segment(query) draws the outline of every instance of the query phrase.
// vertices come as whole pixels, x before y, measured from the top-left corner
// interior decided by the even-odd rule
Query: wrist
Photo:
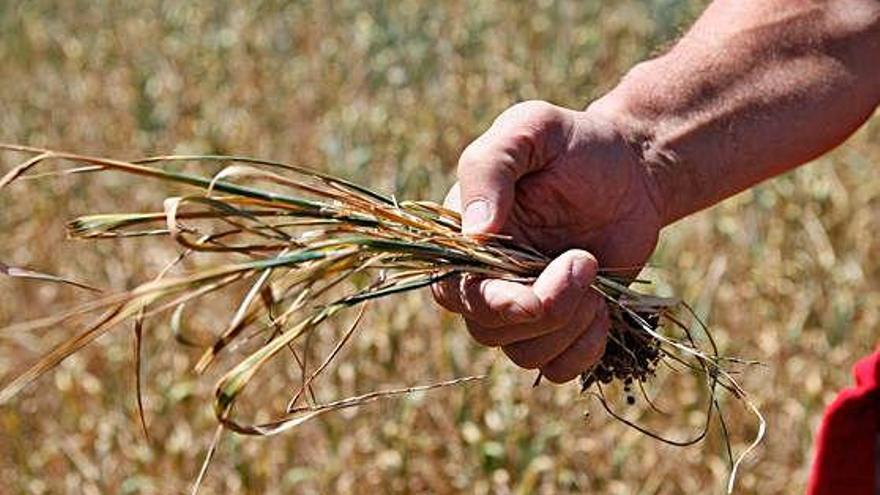
[[[650,61],[635,66],[619,85],[608,93],[590,104],[585,112],[610,123],[620,137],[625,142],[643,177],[649,199],[655,208],[663,227],[688,214],[682,206],[685,202],[681,189],[673,183],[679,159],[675,154],[661,144],[663,123],[662,114],[648,104],[642,95],[646,93],[639,89],[637,82],[640,73],[647,71]]]

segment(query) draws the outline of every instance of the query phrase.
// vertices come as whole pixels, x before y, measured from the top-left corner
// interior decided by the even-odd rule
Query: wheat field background
[[[196,2],[191,1],[0,1],[0,140],[124,158],[161,153],[228,153],[279,159],[328,171],[403,197],[440,200],[453,180],[458,153],[506,107],[520,100],[537,98],[579,108],[614,85],[631,65],[667,47],[698,13],[703,3],[676,0],[480,1]],[[666,447],[611,420],[573,385],[531,387],[534,376],[510,365],[499,352],[472,343],[459,320],[438,308],[424,291],[374,305],[357,338],[321,386],[322,399],[485,372],[485,383],[385,402],[330,416],[266,440],[225,435],[202,493],[570,493],[645,494],[721,493],[728,472],[717,430],[705,443],[687,448]],[[694,304],[713,329],[724,352],[761,361],[765,366],[748,368],[740,379],[768,420],[768,438],[744,466],[737,493],[792,494],[803,490],[812,451],[812,438],[823,408],[849,380],[849,366],[875,346],[880,321],[880,174],[880,120],[874,119],[845,145],[826,157],[666,229],[648,274],[659,292],[679,295]],[[152,441],[145,440],[136,418],[131,329],[122,327],[64,363],[0,411],[0,493],[182,493],[195,477],[215,425],[210,403],[215,374],[198,378],[191,370],[198,354],[173,342],[166,318],[153,319],[146,330],[146,406]],[[169,240],[66,241],[63,222],[84,212],[155,211],[173,188],[147,180],[107,174],[22,182],[0,194],[0,262],[76,277],[115,291],[150,280],[179,249]],[[87,299],[87,295],[57,286],[0,277],[0,326],[48,314]],[[0,333],[0,382],[76,329],[63,327],[30,334]],[[214,298],[186,323],[196,329],[218,331],[234,310],[233,299]],[[741,449],[755,431],[754,419],[729,399],[726,403],[735,448]],[[289,391],[284,369],[259,389],[266,406],[283,402]],[[670,423],[672,431],[689,431],[700,411],[683,408]],[[21,156],[2,154],[0,172],[10,169]],[[665,390],[687,404],[694,390]]]

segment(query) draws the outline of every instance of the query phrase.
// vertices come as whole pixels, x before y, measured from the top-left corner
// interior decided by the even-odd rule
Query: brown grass
[[[134,324],[136,388],[139,419],[146,438],[150,439],[144,408],[142,374],[144,326],[147,319],[169,313],[172,332],[188,345],[203,352],[193,369],[200,376],[231,350],[250,344],[254,347],[231,365],[215,386],[214,411],[219,425],[192,491],[198,492],[224,429],[241,435],[268,436],[288,431],[324,414],[362,406],[377,400],[470,382],[478,377],[464,377],[432,384],[318,402],[319,381],[357,329],[368,303],[422,288],[455,277],[490,277],[531,283],[551,260],[540,253],[505,236],[463,236],[459,214],[430,201],[407,201],[308,169],[265,159],[216,155],[175,155],[124,161],[11,144],[0,144],[1,151],[31,155],[0,178],[0,190],[16,181],[74,174],[120,173],[187,186],[194,191],[164,199],[163,211],[143,213],[119,212],[84,216],[67,223],[71,239],[171,239],[183,250],[153,280],[126,291],[99,297],[69,310],[0,329],[9,335],[68,324],[86,316],[91,320],[73,336],[65,339],[0,389],[0,406],[11,402],[24,389],[106,333],[130,320]],[[581,373],[580,391],[594,396],[610,416],[651,438],[683,448],[705,440],[715,413],[730,463],[729,492],[733,489],[739,464],[764,436],[766,422],[732,375],[731,363],[746,363],[720,354],[712,335],[686,303],[635,291],[626,280],[601,270],[591,288],[607,302],[612,320],[608,346],[596,366]],[[673,404],[662,410],[658,405],[664,394],[651,398],[647,390],[679,373],[697,378],[690,390],[702,391],[706,419],[699,431],[684,438],[670,437],[645,424],[647,411],[664,419],[690,404]],[[239,419],[237,403],[250,383],[281,354],[288,357],[286,367],[299,370],[299,379],[283,413],[268,419]],[[228,320],[201,345],[180,330],[194,317],[184,311],[241,284],[249,288]],[[718,392],[722,389],[746,404],[760,422],[754,441],[734,458]],[[312,342],[329,320],[353,307],[360,307],[359,315],[326,355],[315,355]],[[97,289],[64,278],[5,266],[5,274],[96,291]],[[191,257],[206,253],[225,254],[228,259],[174,276],[168,273]],[[636,404],[636,387],[647,407],[629,419],[613,406],[616,395],[605,392],[612,387],[620,388],[628,406]],[[223,165],[213,176],[175,171],[179,164]],[[79,165],[49,173],[32,173],[46,163],[61,161]],[[271,396],[252,399],[260,410],[271,404]]]
[[[614,83],[626,68],[675,33],[677,14],[689,11],[683,1],[656,8],[645,2],[563,2],[545,6],[447,2],[428,7],[407,0],[384,7],[343,1],[334,7],[298,5],[158,7],[133,2],[0,5],[0,130],[2,140],[119,156],[118,151],[249,154],[316,166],[403,197],[440,198],[448,185],[459,149],[510,103],[522,98],[543,98],[576,107]],[[670,450],[606,418],[568,387],[529,387],[534,377],[516,370],[495,352],[471,344],[456,318],[435,309],[424,295],[413,292],[366,314],[357,338],[324,383],[333,398],[406,385],[435,378],[488,373],[488,384],[394,401],[306,424],[295,433],[253,442],[225,436],[206,482],[207,492],[296,493],[344,492],[669,493],[721,491],[727,471],[722,447],[713,440],[701,447]],[[741,378],[769,422],[768,438],[741,476],[742,493],[783,494],[803,487],[818,415],[837,389],[849,383],[848,366],[874,346],[880,306],[877,224],[880,187],[872,166],[880,157],[878,126],[874,120],[842,149],[816,163],[667,229],[647,277],[658,282],[660,294],[679,294],[709,321],[723,354],[748,356],[767,364]],[[200,354],[179,349],[167,324],[145,327],[145,396],[153,443],[147,443],[138,429],[129,337],[112,335],[64,363],[12,406],[0,408],[0,480],[12,493],[81,492],[169,493],[187,490],[213,432],[214,413],[204,405],[217,374],[201,380],[187,373]],[[121,291],[153,278],[177,252],[175,246],[132,239],[92,243],[64,242],[65,220],[92,211],[151,211],[170,191],[107,175],[93,181],[75,177],[18,183],[13,194],[0,195],[4,234],[0,240],[1,262]],[[19,279],[1,279],[0,324],[23,321],[83,302],[89,294]],[[7,377],[66,336],[63,331],[0,336],[0,373]],[[734,439],[748,439],[754,424],[733,407],[730,424]],[[258,391],[280,399],[272,406],[284,409],[288,379],[264,382]],[[217,330],[211,317],[190,318],[186,336]],[[228,315],[235,307],[221,297],[204,308]],[[18,163],[8,158],[3,172]]]

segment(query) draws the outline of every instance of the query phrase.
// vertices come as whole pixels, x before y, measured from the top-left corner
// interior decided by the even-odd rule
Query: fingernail
[[[485,200],[481,199],[471,201],[467,205],[463,217],[463,231],[466,233],[480,232],[491,219],[491,212],[489,203]]]
[[[593,258],[588,254],[584,252],[575,252],[573,255],[571,270],[572,278],[583,288],[588,287],[591,282],[594,275]]]

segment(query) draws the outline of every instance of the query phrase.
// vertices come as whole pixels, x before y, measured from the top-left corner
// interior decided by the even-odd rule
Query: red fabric
[[[880,350],[874,354],[861,360],[854,366],[855,386],[842,391],[828,408],[822,421],[816,441],[816,454],[807,490],[807,495],[880,495],[880,480],[876,479],[880,444]]]

